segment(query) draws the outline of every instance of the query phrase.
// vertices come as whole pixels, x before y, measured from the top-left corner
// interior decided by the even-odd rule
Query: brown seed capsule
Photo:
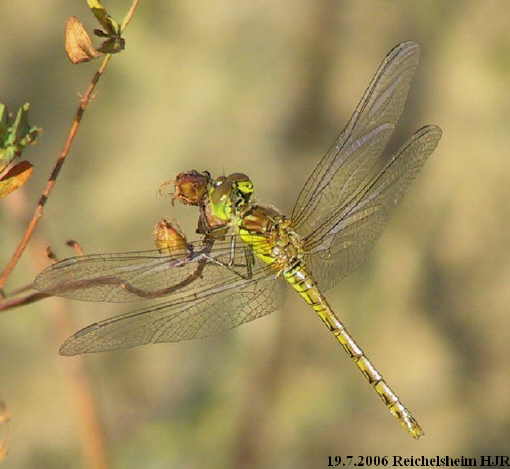
[[[153,233],[156,247],[160,252],[160,253],[171,254],[188,250],[188,245],[185,237],[181,230],[177,224],[173,224],[165,219],[163,219],[155,225]]]
[[[201,204],[207,194],[209,184],[211,180],[210,174],[208,172],[200,173],[195,170],[187,172],[182,172],[178,174],[175,180],[175,191],[173,196],[173,200],[178,199],[184,204],[197,206]]]
[[[71,16],[67,20],[65,28],[65,51],[70,61],[74,64],[76,64],[89,61],[101,55],[93,46],[90,38],[83,25],[78,18]]]

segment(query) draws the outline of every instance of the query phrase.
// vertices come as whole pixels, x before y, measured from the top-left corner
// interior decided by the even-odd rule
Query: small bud
[[[101,55],[101,53],[96,50],[92,44],[91,38],[78,18],[72,16],[66,21],[65,32],[65,51],[70,61],[74,64],[76,64],[89,61]]]
[[[181,252],[189,251],[188,243],[182,231],[177,224],[174,225],[166,219],[163,219],[155,225],[153,233],[156,247],[161,254],[175,254]]]

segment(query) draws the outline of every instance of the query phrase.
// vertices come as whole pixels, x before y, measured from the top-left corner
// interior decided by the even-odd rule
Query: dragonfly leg
[[[251,279],[253,275],[253,268],[255,261],[252,250],[249,246],[244,246],[245,263],[235,263],[233,257],[234,251],[231,251],[230,259],[226,262],[223,262],[209,255],[205,254],[202,255],[203,259],[207,260],[207,262],[215,264],[225,268],[234,274],[245,280]],[[241,269],[247,271],[244,274]]]
[[[231,239],[230,252],[230,258],[228,264],[230,266],[232,266],[234,262],[235,256],[235,251],[236,241],[235,237],[232,237]]]
[[[248,280],[252,275],[252,268],[255,263],[255,259],[251,247],[243,245],[244,254],[245,256],[246,264],[235,263],[235,250],[237,239],[234,237],[232,237],[231,242],[230,252],[230,256],[228,264],[231,267],[246,267],[248,271]]]

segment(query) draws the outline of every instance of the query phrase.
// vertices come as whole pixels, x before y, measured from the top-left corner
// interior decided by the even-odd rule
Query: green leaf
[[[98,21],[105,29],[108,34],[114,36],[118,36],[120,33],[120,26],[109,14],[106,9],[102,4],[100,0],[87,0],[89,7],[94,15]]]
[[[28,121],[28,113],[30,106],[28,102],[20,107],[14,119],[7,113],[7,108],[4,104],[0,103],[0,171],[4,169],[11,163],[13,159],[21,154],[25,147],[33,143],[41,132],[40,128],[30,125]]]
[[[6,133],[8,126],[8,111],[6,106],[2,103],[0,103],[0,142],[4,141],[3,140],[4,134]]]
[[[28,111],[30,107],[29,103],[26,103],[20,107],[17,113],[14,123],[11,128],[11,137],[13,140],[12,144],[15,144],[21,140],[30,130],[27,117]]]
[[[16,152],[14,147],[10,146],[6,148],[0,148],[0,171],[2,171],[16,156]]]

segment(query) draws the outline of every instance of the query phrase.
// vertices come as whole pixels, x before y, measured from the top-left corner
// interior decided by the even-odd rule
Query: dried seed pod
[[[161,219],[155,226],[153,232],[155,244],[160,253],[172,254],[188,250],[188,244],[185,237],[180,228],[176,223],[173,224],[169,221],[165,219]]]
[[[76,64],[89,61],[101,55],[101,53],[94,48],[90,37],[82,24],[77,17],[72,16],[67,19],[65,30],[65,51],[70,61],[74,64]]]

